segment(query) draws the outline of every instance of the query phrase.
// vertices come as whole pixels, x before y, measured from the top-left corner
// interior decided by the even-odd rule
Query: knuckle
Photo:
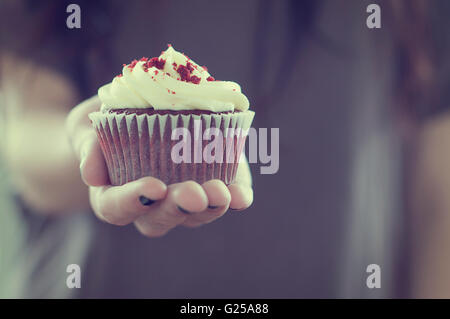
[[[182,191],[183,192],[190,195],[191,196],[198,196],[199,191],[200,193],[204,191],[201,185],[194,181],[190,180],[191,181],[187,181],[183,182]]]
[[[150,228],[156,231],[162,231],[167,230],[173,227],[173,226],[169,224],[164,222],[154,221],[149,225],[149,229]]]
[[[197,227],[201,226],[205,224],[208,224],[216,220],[222,216],[225,212],[225,211],[220,210],[222,211],[216,212],[208,212],[199,216],[194,216],[191,218],[186,220],[183,224],[184,226],[191,227]]]
[[[224,215],[226,211],[226,210],[222,208],[223,209],[215,210],[211,210],[209,209],[208,213],[208,217],[213,218],[218,218]]]
[[[130,223],[128,222],[130,221],[126,220],[126,219],[111,215],[107,216],[104,215],[106,221],[111,224],[113,225],[120,226],[124,226]]]
[[[225,189],[227,189],[226,186],[223,181],[216,179],[214,180],[212,180],[208,181],[206,185],[210,187],[214,190],[223,191]]]
[[[175,224],[183,222],[187,217],[185,213],[181,212],[178,208],[174,208],[172,209],[168,209],[164,211],[164,214],[168,220],[172,223],[176,223]]]
[[[169,230],[168,228],[162,228],[162,226],[157,226],[153,225],[151,226],[143,227],[139,225],[136,225],[137,228],[140,233],[145,236],[148,237],[152,238],[164,236]]]
[[[183,226],[190,228],[196,228],[202,226],[204,223],[197,221],[185,221],[187,222],[183,223]]]
[[[111,210],[106,210],[104,209],[99,211],[104,220],[109,223],[118,226],[124,226],[130,223],[129,222],[129,221],[123,217],[113,213]]]
[[[191,180],[190,181],[186,181],[185,180],[184,185],[189,186],[190,186],[194,187],[198,185],[197,183]]]

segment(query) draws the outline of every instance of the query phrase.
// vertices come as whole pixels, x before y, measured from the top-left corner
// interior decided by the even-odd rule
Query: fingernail
[[[182,213],[186,214],[190,215],[188,214],[193,214],[191,212],[177,205],[177,207]]]
[[[139,196],[139,201],[140,201],[142,205],[147,206],[149,206],[156,202],[157,201],[148,198],[144,196]]]
[[[216,209],[220,206],[208,205],[208,209],[213,209],[211,210]]]

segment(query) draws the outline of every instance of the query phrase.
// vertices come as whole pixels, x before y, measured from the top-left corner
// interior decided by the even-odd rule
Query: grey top
[[[326,42],[338,45],[336,52],[317,38],[306,42],[299,57],[284,65],[294,68],[293,76],[281,98],[258,117],[258,105],[250,106],[256,113],[255,127],[280,127],[280,171],[274,175],[260,175],[259,165],[252,165],[255,200],[253,206],[243,213],[230,212],[218,221],[198,229],[177,228],[163,238],[151,239],[141,236],[133,226],[117,227],[98,222],[90,212],[52,219],[36,215],[24,209],[15,211],[2,200],[0,219],[0,297],[58,297],[233,298],[364,297],[391,297],[395,289],[389,284],[395,260],[392,243],[397,232],[401,210],[399,203],[400,141],[395,137],[390,110],[390,97],[392,58],[387,29],[369,30],[366,26],[366,1],[325,1],[316,24]],[[168,41],[208,67],[215,77],[239,82],[251,101],[256,92],[252,85],[251,63],[255,20],[254,1],[209,3],[209,2],[171,3],[167,9],[174,16],[166,21],[146,19],[146,11],[131,5],[128,25],[120,29],[117,53],[123,63],[151,52],[157,54]],[[281,46],[285,32],[285,2],[277,2],[272,11],[273,29],[266,37],[271,48]],[[366,286],[366,266],[372,263],[380,264],[383,274],[382,289],[369,290]],[[82,269],[82,289],[67,289],[66,266],[77,263]],[[152,35],[151,30],[159,30],[150,46],[141,40]],[[279,61],[279,49],[268,52],[271,61]],[[268,65],[268,86],[271,72],[280,66],[275,63]]]

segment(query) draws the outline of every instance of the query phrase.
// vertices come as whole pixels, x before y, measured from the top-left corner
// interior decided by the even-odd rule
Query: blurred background
[[[104,298],[306,298],[450,297],[450,117],[448,112],[450,75],[450,1],[441,0],[364,1],[356,0],[250,1],[4,1],[0,1],[0,298]],[[256,114],[254,128],[280,128],[280,168],[276,175],[260,175],[260,164],[252,164],[255,201],[246,212],[230,212],[216,222],[198,229],[177,228],[161,239],[142,237],[133,226],[119,227],[100,223],[90,211],[86,194],[64,132],[64,118],[73,106],[89,97],[121,71],[122,65],[142,56],[158,56],[168,43],[208,69],[216,79],[238,82]],[[67,289],[67,265],[76,263],[82,268],[82,289]],[[368,29],[366,7],[375,1],[381,8],[381,29]],[[73,2],[81,7],[81,29],[68,29],[66,7]],[[381,289],[369,289],[366,284],[368,264],[378,264],[381,269]]]

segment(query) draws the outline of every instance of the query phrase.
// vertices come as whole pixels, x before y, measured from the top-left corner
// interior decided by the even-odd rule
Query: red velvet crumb
[[[163,69],[166,61],[163,59],[159,59],[156,57],[154,57],[147,61],[145,65],[146,65],[147,68],[154,67],[161,70]]]
[[[210,75],[207,79],[207,81],[215,81],[215,78],[211,76]]]
[[[132,70],[136,65],[138,62],[137,60],[133,60],[128,66],[128,68]]]
[[[190,71],[187,67],[183,65],[179,65],[177,68],[177,71],[180,75],[182,81],[190,82]]]
[[[190,77],[190,82],[191,82],[195,84],[199,84],[201,80],[201,78],[194,75]]]
[[[194,84],[199,84],[201,80],[201,78],[197,76],[193,75],[191,75],[193,70],[194,70],[193,64],[189,62],[188,61],[186,66],[182,65],[179,65],[176,70],[180,76],[180,81],[190,82]]]
[[[194,68],[192,63],[191,62],[187,62],[186,66],[187,68],[190,72],[194,71]]]

